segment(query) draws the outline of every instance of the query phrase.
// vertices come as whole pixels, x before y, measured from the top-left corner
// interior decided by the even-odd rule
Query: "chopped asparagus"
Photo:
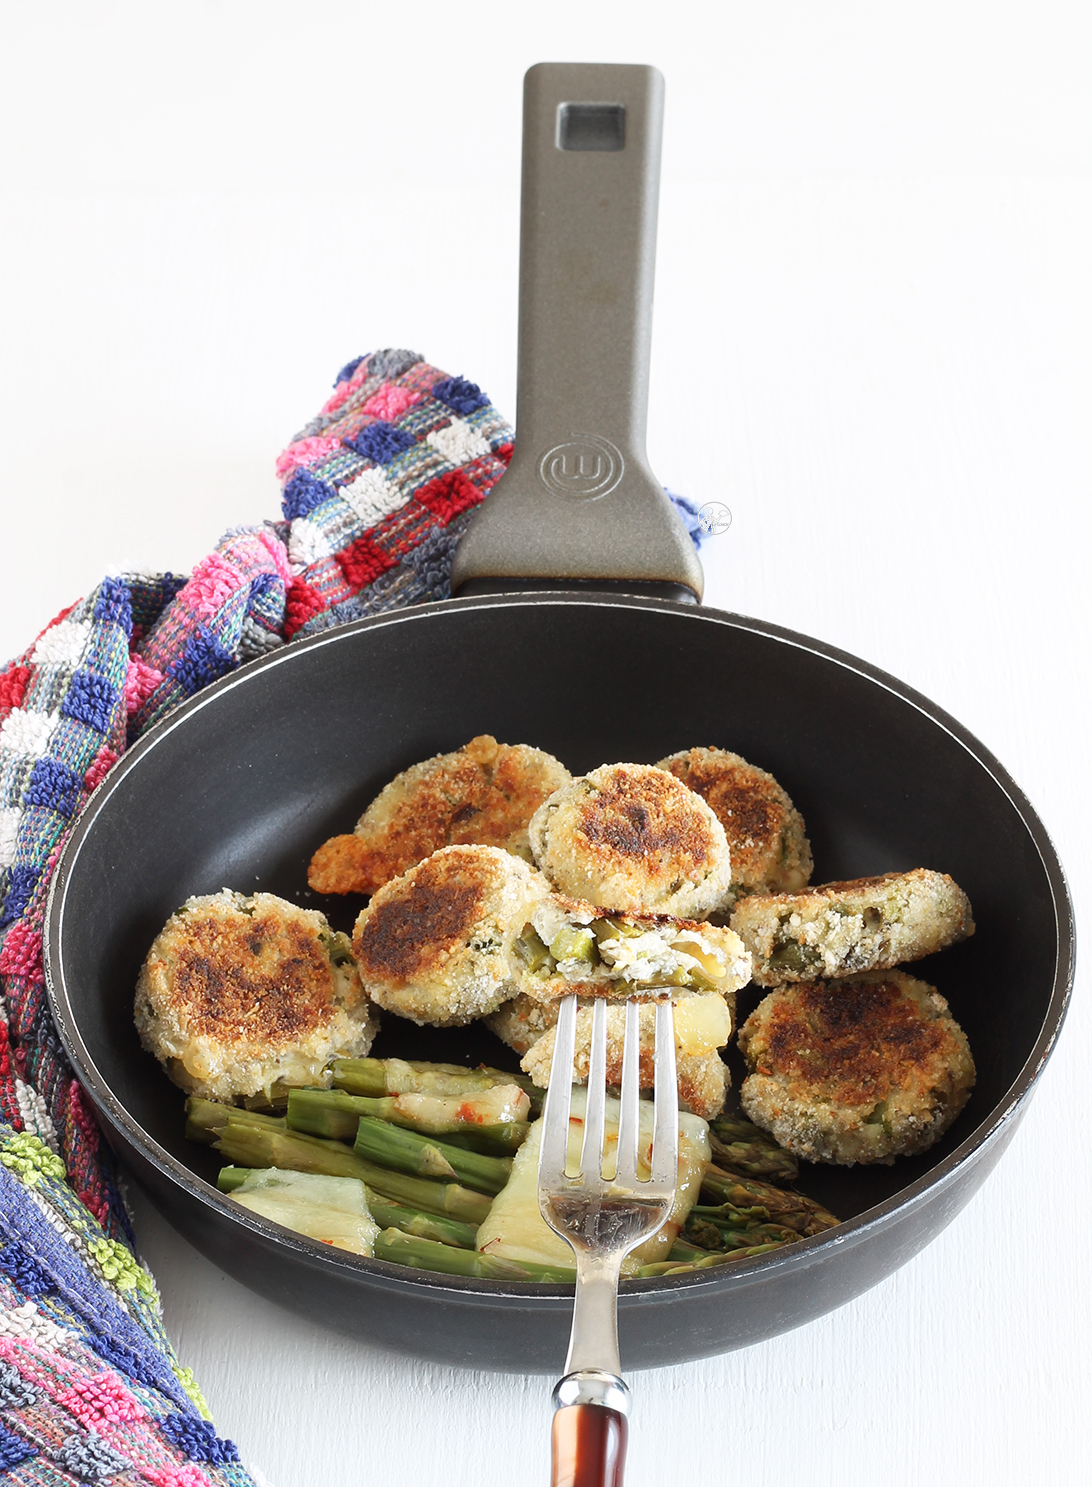
[[[283,1115],[286,1109],[290,1087],[281,1080],[276,1080],[267,1092],[262,1092],[243,1098],[242,1104],[246,1109],[272,1115]]]
[[[397,1229],[402,1233],[464,1250],[474,1250],[478,1226],[426,1213],[419,1210],[386,1200],[369,1190],[369,1206],[373,1216],[382,1229]]]
[[[706,1172],[702,1187],[702,1197],[714,1205],[730,1204],[738,1208],[761,1206],[771,1219],[793,1230],[803,1237],[810,1237],[838,1225],[839,1220],[814,1200],[803,1195],[753,1178],[736,1177],[711,1167]]]
[[[340,1058],[333,1061],[332,1072],[334,1086],[356,1095],[372,1097],[410,1093],[418,1093],[466,1097],[499,1085],[516,1085],[526,1093],[531,1103],[531,1115],[541,1111],[544,1094],[527,1075],[498,1070],[487,1066],[471,1069],[456,1065],[394,1059],[354,1059]]]
[[[741,1224],[730,1222],[720,1223],[708,1217],[692,1216],[688,1216],[683,1232],[686,1239],[708,1251],[730,1250],[749,1247],[763,1242],[791,1243],[800,1237],[794,1230],[767,1222],[752,1222]]]
[[[392,1201],[382,1196],[366,1185],[366,1192],[369,1210],[380,1228],[395,1228],[409,1234],[466,1249],[474,1249],[477,1226],[428,1213]],[[231,1193],[241,1186],[255,1169],[233,1166],[221,1168],[217,1183],[220,1191]]]
[[[232,1118],[272,1129],[286,1130],[286,1119],[192,1096],[186,1100],[186,1139],[213,1145],[218,1131]]]
[[[221,1168],[217,1180],[217,1187],[220,1192],[230,1193],[243,1184],[255,1169],[233,1165]]]
[[[641,1266],[636,1275],[641,1278],[650,1278],[668,1275],[683,1274],[761,1255],[781,1247],[780,1242],[758,1243],[748,1248],[725,1253],[718,1252],[705,1254],[702,1259],[692,1262],[678,1262],[670,1259]]]
[[[230,1162],[244,1166],[306,1171],[359,1178],[381,1195],[425,1212],[446,1216],[477,1226],[485,1219],[492,1204],[490,1199],[459,1184],[403,1175],[363,1159],[342,1143],[302,1134],[253,1125],[247,1112],[233,1112],[214,1144]]]
[[[357,1096],[340,1089],[293,1089],[288,1099],[287,1127],[328,1138],[354,1139],[360,1117],[370,1116],[404,1128],[435,1135],[444,1134],[447,1143],[502,1156],[518,1148],[530,1127],[524,1119],[530,1105],[523,1091],[512,1085],[496,1086],[478,1096],[459,1098],[415,1094],[377,1097]]]
[[[378,1162],[397,1171],[425,1176],[455,1179],[482,1192],[495,1195],[505,1186],[511,1173],[511,1160],[487,1156],[457,1147],[366,1115],[359,1120],[354,1149],[359,1156]]]
[[[723,1169],[735,1171],[747,1176],[762,1177],[781,1183],[796,1182],[799,1170],[796,1157],[769,1141],[734,1140],[725,1143],[711,1130],[710,1143],[713,1159]]]
[[[777,1143],[769,1133],[745,1119],[722,1116],[710,1121],[710,1129],[723,1142],[741,1141],[757,1142],[776,1147]]]
[[[484,1253],[463,1250],[406,1234],[396,1229],[388,1229],[381,1232],[375,1242],[374,1254],[376,1258],[429,1270],[481,1279],[508,1281],[571,1282],[575,1279],[575,1267],[549,1266],[509,1260]]]

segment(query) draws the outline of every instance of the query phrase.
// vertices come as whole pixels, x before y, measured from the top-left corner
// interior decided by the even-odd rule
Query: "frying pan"
[[[132,1021],[132,990],[147,946],[180,901],[225,886],[278,893],[349,926],[358,904],[315,899],[305,881],[314,847],[350,824],[396,771],[484,732],[551,750],[575,773],[618,759],[650,762],[694,743],[728,746],[777,775],[805,816],[821,881],[924,866],[949,872],[971,895],[977,935],[915,968],[947,997],[975,1052],[979,1083],[957,1122],[930,1152],[883,1167],[807,1167],[799,1185],[844,1219],[840,1228],[753,1260],[683,1276],[623,1283],[618,1324],[626,1369],[671,1364],[746,1345],[818,1317],[878,1282],[934,1238],[978,1188],[1010,1141],[1064,1018],[1073,970],[1073,916],[1062,869],[1040,820],[1000,764],[955,720],[891,676],[832,647],[771,624],[698,606],[701,572],[643,456],[661,81],[649,68],[550,66],[532,69],[526,86],[518,444],[512,467],[467,534],[452,577],[463,597],[368,619],[297,642],[207,688],[151,731],[110,773],[76,827],[52,880],[45,963],[52,1008],[65,1046],[113,1145],[168,1220],[223,1270],[286,1307],[404,1354],[478,1368],[557,1371],[572,1318],[568,1288],[463,1281],[342,1254],[241,1209],[215,1190],[216,1154],[184,1141],[181,1096],[139,1045]],[[428,1030],[387,1018],[376,1054],[515,1064],[485,1030]],[[736,1088],[744,1071],[729,1052]],[[744,992],[741,1016],[758,1000]]]

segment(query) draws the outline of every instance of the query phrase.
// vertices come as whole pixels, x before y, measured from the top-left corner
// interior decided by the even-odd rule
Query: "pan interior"
[[[547,749],[578,774],[606,761],[652,762],[682,747],[713,744],[731,749],[776,775],[803,813],[815,854],[817,882],[922,866],[949,872],[970,895],[978,928],[975,938],[914,968],[946,996],[970,1040],[979,1075],[972,1099],[948,1135],[928,1153],[884,1168],[803,1167],[800,1187],[848,1220],[927,1175],[1003,1101],[1042,1032],[1053,989],[1057,941],[1056,907],[1045,865],[1015,805],[969,749],[912,702],[850,666],[766,632],[656,605],[522,602],[441,607],[347,629],[290,650],[221,686],[124,764],[85,822],[67,878],[60,938],[50,947],[52,980],[62,986],[73,1028],[99,1075],[134,1121],[192,1171],[215,1181],[216,1155],[183,1139],[182,1096],[139,1045],[132,1021],[133,990],[141,960],[170,912],[189,896],[229,888],[269,891],[325,912],[338,927],[349,928],[361,901],[319,898],[307,889],[306,868],[313,850],[333,833],[348,831],[376,792],[400,769],[482,733]],[[429,1030],[387,1016],[375,1053],[514,1066],[514,1056],[484,1029]],[[735,1050],[728,1055],[736,1092],[744,1073]],[[759,1000],[752,988],[741,997],[741,1019]]]

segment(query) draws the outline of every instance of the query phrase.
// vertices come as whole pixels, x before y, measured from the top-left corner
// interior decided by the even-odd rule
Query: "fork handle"
[[[551,1487],[623,1487],[623,1473],[628,1432],[627,1420],[629,1392],[621,1377],[598,1369],[586,1369],[566,1375],[554,1389],[555,1414],[553,1418]]]
[[[575,1404],[558,1409],[553,1418],[551,1487],[622,1487],[628,1427],[625,1415],[599,1405]]]

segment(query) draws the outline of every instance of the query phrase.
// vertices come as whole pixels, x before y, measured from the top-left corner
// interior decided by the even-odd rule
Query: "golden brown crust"
[[[524,861],[498,847],[459,844],[443,848],[379,890],[357,918],[352,944],[366,991],[380,1007],[421,1024],[456,1026],[491,1012],[517,993],[521,967],[513,947],[535,904],[549,893],[545,879]]]
[[[905,997],[897,983],[887,978],[864,983],[816,981],[797,985],[793,993],[773,997],[774,1005],[766,1014],[761,1050],[754,1071],[766,1073],[776,1070],[788,1084],[801,1080],[820,1098],[840,1105],[873,1105],[905,1082],[919,1083],[952,1042],[949,1027],[938,1020],[923,1020],[915,1003]]]
[[[561,891],[610,909],[659,911],[679,915],[705,915],[722,902],[730,879],[729,853],[724,831],[711,809],[670,772],[651,766],[623,763],[601,767],[555,793],[535,815],[529,832],[536,863]]]
[[[900,971],[834,980],[816,980],[777,987],[757,1007],[740,1031],[739,1045],[751,1073],[741,1089],[742,1104],[752,1120],[772,1132],[782,1145],[805,1159],[841,1163],[878,1162],[925,1150],[945,1131],[966,1103],[974,1083],[974,1066],[964,1033],[949,1013],[947,1002],[934,988]]]
[[[222,1037],[226,1031],[250,1042],[260,1041],[271,1048],[290,1046],[324,1022],[334,997],[334,975],[329,959],[311,927],[281,915],[273,905],[261,902],[250,914],[239,912],[207,917],[191,913],[171,940],[173,974],[158,997],[160,1014],[184,1016],[190,1034]]]
[[[730,921],[752,955],[754,980],[760,985],[841,976],[860,971],[885,969],[929,955],[975,933],[971,906],[966,894],[948,875],[922,868],[903,873],[895,872],[813,886],[799,894],[750,895],[739,900]]]
[[[664,776],[666,772],[616,770],[601,789],[578,809],[578,829],[598,861],[605,866],[620,858],[638,864],[648,874],[656,874],[665,855],[669,856],[687,876],[696,876],[707,870],[713,845],[705,823],[679,810],[680,795]]]
[[[352,947],[364,979],[378,978],[397,984],[432,976],[441,971],[454,945],[471,934],[480,918],[486,894],[485,882],[469,873],[463,858],[440,854],[429,858],[410,879],[390,884],[386,893],[377,897],[366,917],[359,920]]]
[[[134,1013],[141,1040],[182,1087],[210,1099],[229,1100],[267,1090],[277,1081],[295,1085],[323,1083],[327,1062],[335,1056],[365,1057],[378,1026],[344,936],[335,933],[321,914],[264,893],[249,898],[226,890],[218,894],[190,899],[165,925],[146,956],[137,984]]]
[[[773,776],[731,752],[714,747],[696,747],[661,760],[658,767],[668,771],[706,801],[725,830],[731,854],[733,888],[734,893],[797,891],[807,884],[813,865],[802,818],[785,791]]]
[[[310,887],[319,893],[371,893],[445,845],[474,844],[498,846],[530,860],[526,826],[539,805],[570,776],[555,758],[530,746],[498,744],[490,735],[481,735],[454,753],[437,756],[403,772],[384,789],[359,820],[353,835],[334,837],[316,851],[307,874]]]
[[[329,839],[315,853],[308,868],[308,884],[315,891],[325,894],[342,894],[367,891],[359,885],[370,880],[372,870],[369,851],[363,841],[354,834],[342,834]]]

